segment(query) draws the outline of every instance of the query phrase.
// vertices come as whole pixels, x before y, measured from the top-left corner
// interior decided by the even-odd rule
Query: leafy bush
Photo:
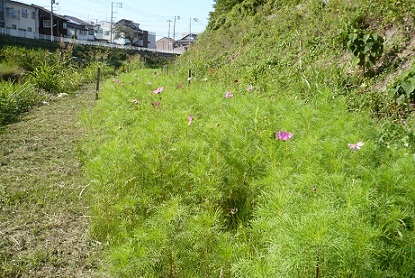
[[[395,98],[397,103],[400,104],[407,104],[407,105],[411,104],[415,104],[415,67],[411,68],[413,69],[408,70],[401,74],[393,84],[390,89],[390,91],[393,95]]]
[[[362,67],[364,73],[368,69],[370,70],[375,64],[378,59],[382,56],[384,39],[376,33],[368,32],[361,30],[355,30],[349,34],[347,39],[346,46],[350,49],[352,53],[357,59],[357,64]]]

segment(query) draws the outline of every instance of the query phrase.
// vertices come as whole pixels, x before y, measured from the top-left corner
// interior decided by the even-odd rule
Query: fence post
[[[192,72],[191,74],[191,69],[189,69],[188,72],[188,86],[189,86],[191,82]]]
[[[97,72],[97,76],[96,87],[95,100],[98,100],[99,89],[100,77],[100,67],[98,67]]]

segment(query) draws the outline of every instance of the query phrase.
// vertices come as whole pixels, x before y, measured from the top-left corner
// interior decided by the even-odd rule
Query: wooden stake
[[[100,79],[100,67],[98,67],[97,72],[96,90],[95,96],[95,100],[98,100],[99,96],[98,98],[99,91]]]
[[[190,85],[191,81],[191,75],[192,77],[191,69],[189,69],[188,72],[188,87]]]

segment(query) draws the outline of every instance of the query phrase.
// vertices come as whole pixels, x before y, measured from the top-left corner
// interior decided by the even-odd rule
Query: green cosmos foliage
[[[180,57],[167,75],[145,70],[123,75],[105,84],[96,108],[84,114],[84,124],[88,131],[80,150],[86,168],[90,190],[94,191],[92,235],[107,244],[114,274],[124,277],[411,277],[414,272],[414,225],[415,177],[409,173],[414,172],[414,118],[408,113],[403,120],[397,116],[395,102],[390,93],[376,90],[395,68],[397,60],[378,59],[377,75],[362,77],[349,51],[343,48],[343,40],[351,28],[375,31],[383,36],[391,24],[396,27],[396,36],[385,41],[383,53],[392,54],[397,48],[392,41],[410,36],[405,32],[413,3],[409,1],[378,1],[304,0],[242,1],[216,1],[207,32],[201,35],[191,50]],[[290,131],[294,136],[285,142],[274,138],[277,131]],[[351,150],[347,144],[365,143],[359,150]],[[188,69],[193,73],[190,86],[186,86]],[[233,98],[225,98],[226,91],[232,93]],[[151,93],[162,86],[161,94]],[[253,91],[245,90],[253,84]]]
[[[382,132],[366,114],[347,112],[347,102],[341,97],[333,99],[331,90],[324,88],[315,91],[314,99],[306,101],[291,91],[271,95],[257,88],[247,92],[245,84],[231,79],[227,82],[213,82],[215,73],[207,71],[208,80],[193,78],[190,86],[177,87],[186,81],[186,75],[167,75],[148,70],[142,70],[107,82],[100,94],[100,100],[94,110],[85,113],[83,122],[88,131],[80,150],[94,197],[92,211],[92,236],[107,243],[114,273],[122,277],[142,276],[147,277],[305,277],[315,275],[316,271],[327,277],[409,277],[414,270],[414,225],[415,177],[405,174],[415,171],[414,157],[403,149],[388,148],[378,142]],[[293,137],[285,142],[275,139],[275,133],[280,130],[293,132]],[[349,150],[348,143],[365,142],[360,150]],[[233,93],[233,98],[224,98],[227,91]],[[161,86],[163,92],[156,94],[151,93]],[[194,117],[189,125],[188,115]]]

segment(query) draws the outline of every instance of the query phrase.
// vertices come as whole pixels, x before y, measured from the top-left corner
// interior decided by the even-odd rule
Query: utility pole
[[[196,18],[190,18],[189,31],[189,37],[188,35],[189,41],[189,46],[190,48],[191,41],[193,37],[192,35],[191,28],[192,24],[192,20],[196,22],[199,20]]]
[[[176,19],[179,20],[180,20],[180,16],[174,16],[174,20],[173,35],[173,40],[175,40],[175,31],[176,23]]]
[[[190,37],[192,33],[191,31],[192,21],[192,19],[195,23],[196,22],[199,20],[197,18],[190,18],[189,33]]]
[[[110,41],[112,44],[113,40],[113,2],[111,2],[111,17],[110,32]]]
[[[50,40],[53,41],[54,41],[53,32],[53,4],[55,4],[55,0],[51,0],[51,13],[50,28],[50,37],[51,35]]]
[[[111,18],[110,35],[110,42],[113,43],[113,23],[114,15],[113,17],[114,13],[114,2],[111,2]],[[120,2],[119,2],[115,3],[115,4],[117,8],[122,8],[122,3]]]
[[[170,38],[170,25],[172,21],[173,20],[167,20],[168,22],[168,27],[169,25],[168,30],[168,38]]]

